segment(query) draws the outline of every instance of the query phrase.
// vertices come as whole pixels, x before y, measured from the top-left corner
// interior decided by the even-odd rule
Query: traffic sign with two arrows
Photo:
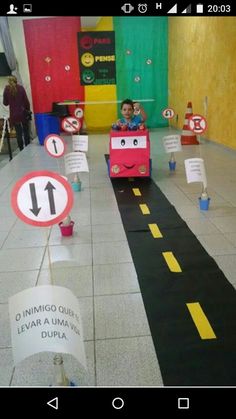
[[[48,226],[58,223],[68,215],[73,205],[73,192],[71,187],[67,180],[58,174],[50,171],[37,171],[29,173],[20,179],[15,185],[11,194],[11,202],[13,210],[20,219],[26,223],[37,226]]]

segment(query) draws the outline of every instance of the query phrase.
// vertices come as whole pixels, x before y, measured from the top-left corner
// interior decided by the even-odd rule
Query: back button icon
[[[47,406],[48,405],[53,408],[57,410],[58,410],[58,397],[55,397],[55,398],[47,402]]]

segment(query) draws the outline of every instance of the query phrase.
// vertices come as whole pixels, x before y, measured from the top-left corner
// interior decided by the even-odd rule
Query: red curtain
[[[84,99],[84,88],[80,84],[77,35],[81,28],[80,17],[56,17],[54,18],[31,19],[23,21],[24,27],[25,39],[29,66],[34,113],[49,112],[52,110],[52,103],[67,100],[77,99],[83,101]]]

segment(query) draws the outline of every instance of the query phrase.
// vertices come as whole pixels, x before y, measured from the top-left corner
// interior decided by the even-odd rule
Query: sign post
[[[201,210],[208,210],[209,206],[210,198],[208,197],[207,190],[207,184],[206,173],[204,164],[204,160],[201,158],[194,158],[190,159],[186,159],[184,163],[185,163],[185,167],[187,180],[188,183],[197,182],[202,182],[202,193],[200,198],[199,196],[199,205]]]
[[[207,122],[204,116],[203,116],[199,114],[194,114],[189,118],[188,122],[190,130],[197,134],[199,144],[200,135],[204,133],[206,131],[207,127]],[[203,181],[203,187],[202,191],[201,196],[199,199],[200,209],[203,210],[208,210],[210,198],[208,197],[206,181],[204,185]]]
[[[14,363],[16,363],[33,354],[44,351],[71,353],[86,369],[86,360],[83,339],[82,326],[77,299],[68,288],[49,285],[28,289],[10,298],[9,305]],[[48,171],[35,171],[27,174],[16,183],[11,194],[11,203],[14,211],[21,220],[28,224],[41,227],[53,225],[68,216],[73,204],[73,195],[71,187],[65,178],[56,173]],[[48,152],[55,157],[64,154],[64,143],[59,136],[49,135],[45,145]],[[63,380],[57,380],[55,385],[74,385],[74,383],[67,379],[63,368],[63,358],[61,353],[54,356],[54,364],[59,363],[60,370],[64,373]]]
[[[176,167],[176,164],[174,152],[178,152],[183,150],[182,149],[180,137],[179,135],[169,135],[164,137],[163,138],[163,143],[166,153],[170,153],[170,158],[169,165],[170,171],[174,171]]]
[[[198,135],[198,141],[199,139],[199,135],[203,134],[206,131],[207,127],[207,122],[205,118],[201,115],[197,114],[194,114],[188,119],[189,129]]]

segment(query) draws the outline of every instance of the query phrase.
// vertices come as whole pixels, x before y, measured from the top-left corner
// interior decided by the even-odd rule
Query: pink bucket
[[[61,232],[62,236],[69,236],[73,235],[73,231],[74,221],[71,221],[70,224],[66,225],[63,224],[63,222],[60,222],[59,225]]]

